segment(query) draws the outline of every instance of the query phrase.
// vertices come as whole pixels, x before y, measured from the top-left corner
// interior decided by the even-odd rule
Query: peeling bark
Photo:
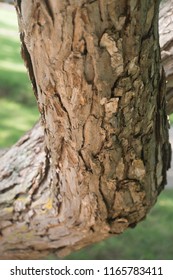
[[[23,57],[35,91],[44,132],[44,146],[42,128],[38,125],[23,138],[2,157],[0,195],[1,220],[0,253],[1,258],[40,258],[49,253],[62,255],[115,234],[120,234],[126,229],[135,225],[144,218],[156,200],[158,195],[166,183],[166,172],[170,163],[170,146],[168,140],[168,126],[165,105],[165,75],[160,69],[160,56],[158,32],[158,15],[159,1],[98,1],[83,0],[79,1],[31,1],[24,1],[15,1],[18,14]]]

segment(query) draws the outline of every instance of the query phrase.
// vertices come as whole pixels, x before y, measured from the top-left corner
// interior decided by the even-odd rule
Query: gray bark
[[[62,256],[82,247],[115,234],[120,234],[126,229],[135,225],[146,216],[166,182],[166,174],[170,161],[170,146],[168,140],[168,126],[165,106],[165,81],[164,74],[160,67],[160,55],[158,31],[158,11],[159,1],[101,1],[91,1],[87,0],[77,1],[32,1],[15,1],[18,15],[23,58],[28,69],[38,103],[44,135],[41,127],[37,126],[27,134],[9,151],[2,157],[1,170],[0,201],[1,225],[0,254],[1,258],[40,258],[49,253],[54,253]]]

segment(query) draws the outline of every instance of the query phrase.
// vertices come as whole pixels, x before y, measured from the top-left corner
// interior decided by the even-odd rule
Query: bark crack
[[[45,8],[46,13],[48,13],[54,25],[54,14],[52,9],[51,4],[49,0],[44,0]]]
[[[62,101],[62,99],[59,93],[57,92],[53,95],[57,98],[58,98],[60,104],[63,110],[66,114],[68,119],[69,125],[69,126],[70,131],[72,126],[71,121],[68,110],[67,110]]]

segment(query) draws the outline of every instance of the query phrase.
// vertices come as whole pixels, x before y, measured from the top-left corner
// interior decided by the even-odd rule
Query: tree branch
[[[129,227],[133,227],[146,216],[166,182],[166,172],[170,162],[170,146],[168,142],[168,125],[165,110],[165,83],[164,74],[160,75],[160,57],[157,26],[159,1],[137,1],[135,6],[129,1],[105,1],[102,5],[97,1],[63,1],[51,1],[51,11],[46,12],[45,1],[16,1],[19,20],[19,25],[25,47],[22,49],[26,64],[30,66],[32,61],[32,76],[37,93],[38,103],[41,114],[43,129],[39,124],[29,132],[1,158],[0,201],[0,258],[40,258],[49,253],[62,255],[115,234],[119,234]]]

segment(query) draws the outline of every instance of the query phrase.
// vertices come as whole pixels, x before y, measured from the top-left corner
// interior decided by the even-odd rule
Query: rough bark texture
[[[80,248],[86,245],[103,239],[113,234],[118,234],[142,220],[156,200],[158,195],[166,183],[166,171],[169,166],[170,147],[168,140],[168,127],[165,109],[165,81],[164,74],[160,67],[160,53],[158,39],[158,1],[114,0],[48,1],[15,1],[19,20],[20,35],[22,43],[22,55],[28,69],[40,110],[45,139],[45,152],[42,140],[43,136],[41,127],[37,126],[2,157],[0,195],[1,221],[0,254],[1,258],[40,258],[51,252],[61,255]]]
[[[159,27],[160,41],[161,53],[162,63],[165,71],[167,83],[166,85],[166,89],[167,109],[167,113],[169,114],[173,113],[173,62],[172,64],[173,56],[173,22],[172,18],[173,4],[173,0],[167,0],[161,2],[160,13]]]

